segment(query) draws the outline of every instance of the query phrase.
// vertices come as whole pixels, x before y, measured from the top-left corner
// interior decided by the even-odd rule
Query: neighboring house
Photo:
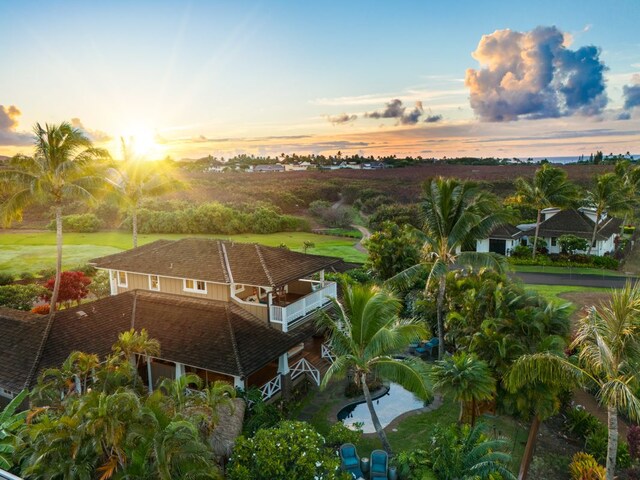
[[[276,164],[272,164],[274,165],[258,165],[254,166],[252,171],[258,173],[264,173],[283,172],[286,170],[284,165]]]
[[[96,267],[109,273],[112,297],[57,312],[48,330],[46,317],[8,309],[0,309],[0,350],[0,394],[10,398],[26,387],[32,387],[40,373],[46,368],[58,367],[74,349],[106,356],[122,331],[145,329],[161,343],[161,355],[148,361],[142,357],[140,375],[152,389],[162,377],[177,378],[187,373],[196,373],[206,381],[225,380],[240,388],[259,387],[266,399],[276,395],[291,382],[308,375],[318,382],[327,351],[317,333],[313,320],[321,310],[331,305],[330,298],[337,295],[336,283],[324,281],[324,270],[340,264],[340,259],[297,253],[285,249],[207,239],[185,239],[176,241],[161,240],[124,252],[96,259],[92,262]]]
[[[382,169],[386,168],[386,166],[383,162],[373,161],[371,162],[367,162],[362,165],[362,169],[367,170],[373,170]]]
[[[305,171],[313,167],[316,167],[311,163],[306,161],[298,164],[285,164],[285,171]]]
[[[546,242],[549,253],[561,253],[561,248],[558,242],[558,238],[563,235],[573,235],[591,241],[596,220],[595,210],[585,207],[563,210],[553,207],[542,210],[539,228],[538,237]],[[519,243],[524,245],[533,244],[536,224],[522,224],[517,226],[507,225],[500,227],[492,232],[488,238],[477,241],[476,250],[483,252],[489,251],[509,255],[512,249]],[[622,220],[609,216],[605,213],[600,220],[596,235],[596,239],[592,247],[591,254],[601,256],[615,252],[616,246],[616,240],[621,230]]]

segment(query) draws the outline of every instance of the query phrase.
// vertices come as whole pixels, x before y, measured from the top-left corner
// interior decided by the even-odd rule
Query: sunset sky
[[[640,154],[640,0],[402,2],[240,1],[162,1],[42,2],[0,0],[0,156],[29,151],[33,123],[71,121],[117,156],[116,138],[133,135],[148,157],[196,158],[207,155],[305,153],[385,155],[530,157],[588,155],[596,151]]]

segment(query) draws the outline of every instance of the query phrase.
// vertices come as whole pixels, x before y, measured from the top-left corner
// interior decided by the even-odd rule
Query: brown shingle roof
[[[540,223],[539,232],[539,237],[557,237],[567,234],[571,234],[589,240],[591,240],[593,234],[594,222],[585,214],[574,209],[566,209],[557,213],[550,218]],[[619,231],[622,220],[612,217],[608,217],[601,221],[600,227],[596,234],[596,240],[606,240]],[[524,233],[530,235],[534,235],[535,228]]]
[[[244,243],[237,243],[219,240],[188,238],[183,240],[173,241],[161,240],[135,249],[91,260],[97,267],[102,268],[183,278],[191,278],[221,283],[236,283],[261,286],[279,286],[314,273],[338,263],[338,258],[299,253],[280,248]]]
[[[145,329],[162,344],[160,358],[229,375],[244,377],[258,370],[312,334],[316,327],[311,323],[297,328],[292,332],[284,333],[270,326],[234,304],[147,291],[131,291],[77,307],[57,312],[34,373],[31,386],[44,369],[60,366],[70,353],[76,350],[106,356],[121,332],[134,328],[138,330]],[[4,353],[0,357],[0,385],[18,391],[23,387],[38,357],[38,348],[44,335],[48,317],[27,314],[15,310],[1,309],[0,314],[0,347]]]
[[[0,385],[16,393],[22,390],[32,368],[45,332],[47,323],[47,317],[11,309],[0,307]]]
[[[523,234],[521,230],[514,226],[510,224],[504,224],[494,228],[488,237],[492,238],[505,239],[516,239],[520,238]]]

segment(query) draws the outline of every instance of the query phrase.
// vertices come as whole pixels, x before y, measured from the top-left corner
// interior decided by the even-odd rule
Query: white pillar
[[[185,365],[178,362],[176,362],[175,365],[175,379],[177,380],[181,378],[181,377],[185,375]]]
[[[147,367],[148,385],[148,389],[150,393],[153,392],[153,383],[151,365],[151,358],[147,356]]]
[[[239,389],[244,390],[245,388],[245,382],[244,378],[238,376],[234,376],[234,387]]]
[[[321,286],[324,287],[325,285],[325,272],[323,268],[320,273],[320,278]]]
[[[289,373],[288,352],[286,352],[280,356],[278,362],[278,373],[282,375],[285,375]]]
[[[110,288],[110,292],[112,296],[117,294],[118,293],[115,275],[113,270],[109,270]]]

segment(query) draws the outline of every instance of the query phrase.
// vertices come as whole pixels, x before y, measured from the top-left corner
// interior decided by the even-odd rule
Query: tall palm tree
[[[627,211],[624,212],[623,227],[627,224],[628,215],[633,213],[633,208],[638,205],[640,193],[640,166],[631,164],[630,160],[621,160],[616,163],[614,172],[620,179],[624,187],[627,192],[631,207],[631,212]]]
[[[496,389],[496,383],[486,362],[478,359],[476,355],[461,351],[452,356],[436,362],[432,370],[432,376],[434,381],[433,388],[446,395],[450,395],[460,404],[459,423],[463,422],[465,412],[470,405],[471,414],[471,426],[475,425],[477,402],[492,399]]]
[[[587,253],[589,255],[596,240],[596,236],[602,217],[605,212],[611,213],[624,212],[628,212],[632,204],[631,192],[626,189],[623,183],[616,174],[611,172],[600,175],[595,178],[594,188],[587,191],[586,203],[595,210],[596,218],[591,240]]]
[[[628,282],[625,288],[613,291],[609,302],[591,310],[579,323],[575,339],[571,346],[579,349],[579,365],[574,365],[565,358],[551,353],[542,353],[521,357],[513,366],[513,378],[510,386],[515,389],[523,385],[536,382],[549,383],[563,383],[568,386],[573,382],[586,382],[595,386],[599,403],[607,408],[608,418],[608,443],[606,467],[606,480],[613,480],[615,475],[617,449],[618,445],[618,412],[622,411],[635,421],[640,420],[640,400],[635,393],[639,378],[640,354],[640,285],[633,286]]]
[[[59,291],[62,266],[62,246],[63,242],[62,221],[63,202],[73,199],[83,200],[89,202],[95,200],[94,193],[102,184],[98,171],[99,162],[108,156],[106,150],[95,148],[82,131],[73,127],[66,121],[58,125],[34,125],[35,149],[33,157],[18,155],[10,160],[8,169],[0,171],[0,182],[9,186],[9,196],[2,206],[0,212],[5,225],[9,225],[15,220],[21,220],[23,211],[28,206],[35,203],[52,206],[55,213],[57,254],[55,283],[50,304],[51,316],[55,312]]]
[[[421,263],[408,268],[390,279],[390,283],[410,283],[420,272],[429,271],[425,293],[433,279],[438,279],[437,308],[437,326],[439,342],[439,359],[442,359],[444,352],[444,305],[447,272],[456,267],[472,267],[478,269],[488,268],[503,272],[506,266],[504,258],[495,254],[463,250],[478,239],[487,237],[494,228],[504,223],[507,219],[505,211],[499,208],[493,196],[480,189],[479,185],[472,182],[462,182],[456,178],[439,178],[426,180],[423,189],[423,197],[421,211],[424,217],[422,259]]]
[[[150,162],[134,155],[132,142],[127,143],[121,136],[122,160],[114,162],[113,166],[107,170],[107,181],[115,190],[120,205],[131,215],[132,223],[133,248],[138,247],[138,221],[137,216],[141,203],[145,199],[159,196],[181,188],[182,184],[175,177],[175,173],[168,162]]]
[[[571,201],[575,199],[577,194],[577,189],[574,184],[568,181],[567,174],[564,170],[554,167],[549,164],[545,164],[536,170],[533,180],[529,181],[523,178],[515,179],[516,195],[509,200],[518,205],[528,206],[537,210],[537,215],[532,256],[535,258],[536,254],[539,226],[541,222],[541,211],[545,208],[554,206],[559,207],[567,206]]]
[[[352,372],[354,380],[362,389],[375,428],[385,450],[390,453],[391,447],[374,408],[368,384],[373,378],[378,377],[397,383],[424,399],[431,397],[431,389],[425,363],[417,358],[407,358],[399,359],[394,356],[403,351],[414,338],[425,336],[425,329],[421,322],[410,319],[402,319],[398,317],[401,307],[399,300],[390,293],[376,286],[346,285],[342,288],[344,295],[342,304],[334,299],[336,314],[334,318],[326,315],[320,320],[322,325],[328,328],[330,346],[336,359],[325,375],[320,387],[324,388],[333,377],[344,377],[348,372]]]
[[[121,332],[118,337],[118,341],[113,345],[112,349],[116,355],[121,356],[130,361],[135,370],[133,387],[136,387],[140,359],[143,355],[149,362],[149,356],[156,356],[160,354],[160,343],[155,339],[150,338],[145,328],[138,332],[133,329],[125,332]]]

